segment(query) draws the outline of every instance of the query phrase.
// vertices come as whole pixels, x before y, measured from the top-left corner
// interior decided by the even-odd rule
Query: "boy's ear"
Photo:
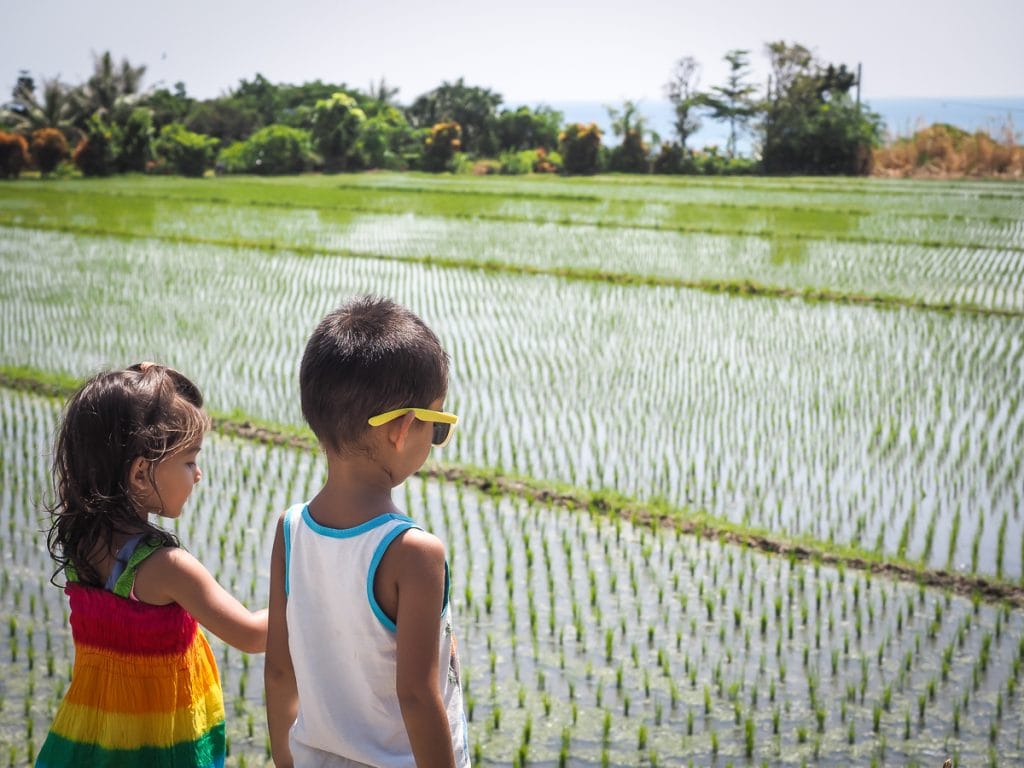
[[[404,447],[410,429],[415,418],[414,414],[408,413],[393,422],[388,434],[389,439],[396,450],[401,451]]]
[[[130,491],[134,494],[144,494],[150,490],[151,482],[149,475],[151,462],[140,456],[135,458],[131,463],[128,475],[128,486]]]

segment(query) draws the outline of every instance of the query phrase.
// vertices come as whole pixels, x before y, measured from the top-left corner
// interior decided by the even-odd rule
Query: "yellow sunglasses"
[[[449,443],[454,431],[454,427],[458,421],[457,415],[451,413],[411,407],[407,407],[394,410],[368,418],[368,425],[375,427],[388,423],[408,413],[412,413],[420,421],[432,423],[433,427],[432,444],[437,447],[443,447]]]

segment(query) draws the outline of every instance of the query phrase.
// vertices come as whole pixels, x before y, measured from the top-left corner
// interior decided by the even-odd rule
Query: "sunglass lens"
[[[442,446],[446,444],[451,435],[451,425],[446,423],[436,422],[433,425],[433,432],[432,443],[436,446]]]

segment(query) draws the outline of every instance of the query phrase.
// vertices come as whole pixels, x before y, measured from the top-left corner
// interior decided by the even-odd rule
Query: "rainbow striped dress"
[[[70,622],[76,651],[71,682],[35,764],[39,768],[62,766],[173,768],[213,768],[225,765],[225,712],[217,667],[209,645],[193,616],[176,604],[158,606],[141,603],[131,598],[135,567],[158,547],[143,543],[135,550],[111,591],[77,584],[71,573],[65,590],[70,602]]]

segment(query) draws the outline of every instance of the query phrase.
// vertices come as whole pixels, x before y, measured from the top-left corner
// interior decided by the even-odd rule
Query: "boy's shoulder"
[[[438,559],[444,560],[446,554],[444,543],[435,535],[417,526],[411,526],[397,537],[392,547],[397,547],[396,551],[408,557],[419,557],[426,558],[432,561]]]
[[[410,527],[397,537],[389,547],[385,556],[398,578],[416,578],[435,573],[444,568],[446,561],[446,552],[444,544],[437,536],[418,527]]]

